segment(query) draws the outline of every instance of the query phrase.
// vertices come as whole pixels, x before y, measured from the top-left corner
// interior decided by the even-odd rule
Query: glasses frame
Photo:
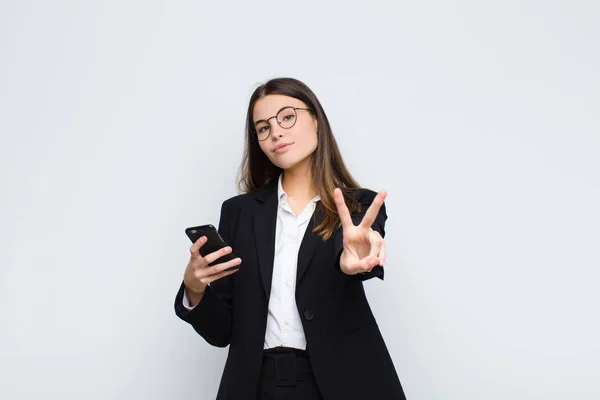
[[[297,120],[297,110],[304,110],[308,111],[313,112],[313,109],[300,107],[285,106],[277,111],[276,115],[270,117],[265,120],[260,120],[256,122],[265,122],[269,125],[270,129],[272,126],[269,120],[275,118],[278,125],[284,129],[290,129],[296,124]],[[282,126],[280,121],[277,119],[277,115],[283,110],[289,108],[293,109],[296,115],[294,122],[291,126],[287,127]],[[256,130],[256,123],[254,127],[255,132],[255,136],[258,141],[264,141],[268,139],[271,135],[272,129],[269,130],[269,134],[263,139],[259,139],[259,133],[257,129]]]

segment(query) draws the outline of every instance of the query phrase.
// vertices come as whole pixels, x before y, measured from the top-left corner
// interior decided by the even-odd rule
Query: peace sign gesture
[[[380,233],[371,228],[387,195],[386,190],[381,190],[375,197],[372,203],[366,212],[362,220],[358,226],[354,225],[349,211],[343,197],[341,190],[337,187],[334,191],[334,198],[338,213],[342,224],[343,244],[343,251],[340,258],[340,267],[341,271],[348,275],[352,275],[369,272],[378,265],[384,266],[385,256],[386,249],[384,241]]]

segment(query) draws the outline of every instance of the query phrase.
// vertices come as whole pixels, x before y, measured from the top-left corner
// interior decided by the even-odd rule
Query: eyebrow
[[[275,116],[282,110],[289,107],[301,107],[299,106],[287,105],[289,106],[284,106],[280,108],[277,112]],[[263,119],[253,122],[255,123],[253,124],[256,125],[261,122],[267,122],[267,120]],[[273,117],[268,117],[271,118]]]

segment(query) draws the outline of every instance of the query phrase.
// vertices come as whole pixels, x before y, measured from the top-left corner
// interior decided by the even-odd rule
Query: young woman
[[[246,144],[242,165],[240,185],[243,193],[223,202],[218,231],[230,246],[201,258],[199,251],[207,238],[201,238],[190,247],[191,257],[175,302],[176,314],[191,325],[211,345],[230,348],[216,399],[239,400],[287,399],[364,400],[406,399],[391,359],[365,295],[362,282],[375,276],[382,279],[386,252],[384,226],[387,218],[384,202],[387,193],[360,188],[345,167],[326,115],[315,94],[302,82],[289,78],[272,79],[256,89],[251,97],[247,113]],[[211,262],[232,251],[238,258],[208,267]]]

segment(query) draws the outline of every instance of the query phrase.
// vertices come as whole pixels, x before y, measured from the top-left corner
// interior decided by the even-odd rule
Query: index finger
[[[374,198],[372,203],[367,210],[359,226],[363,228],[369,228],[372,226],[387,195],[386,189],[381,189],[378,193]]]
[[[199,249],[203,246],[207,239],[206,236],[202,236],[196,240],[190,248],[190,252],[192,257],[200,257],[199,253]]]
[[[334,192],[334,199],[336,206],[342,225],[342,229],[346,230],[347,229],[354,226],[351,216],[344,199],[341,189],[335,187]]]

